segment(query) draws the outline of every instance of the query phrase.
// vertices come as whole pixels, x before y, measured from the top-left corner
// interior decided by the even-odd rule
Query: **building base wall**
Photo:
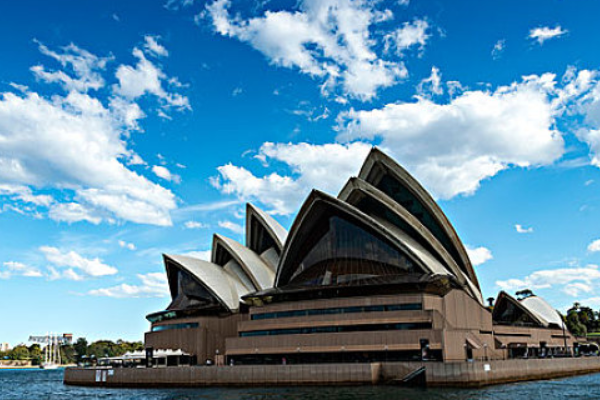
[[[271,386],[310,385],[356,385],[401,384],[404,377],[421,367],[425,367],[427,386],[436,386],[473,387],[530,380],[549,379],[589,373],[600,372],[600,357],[585,358],[506,360],[446,363],[438,362],[405,362],[358,364],[270,365],[207,367],[137,368],[69,368],[65,370],[64,383],[70,385],[113,387],[191,387],[214,386]]]

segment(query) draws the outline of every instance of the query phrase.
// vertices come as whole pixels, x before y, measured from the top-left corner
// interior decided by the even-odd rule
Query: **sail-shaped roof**
[[[192,277],[220,303],[230,311],[237,311],[239,308],[240,298],[250,292],[236,277],[228,273],[218,265],[210,262],[187,256],[177,255],[168,255],[163,255],[167,272],[172,298],[175,299],[178,295],[178,286],[176,270],[182,270],[188,273]]]
[[[267,235],[276,247],[280,254],[287,237],[287,232],[275,219],[265,212],[251,203],[247,203],[246,210],[246,247],[247,247],[259,254],[263,252],[268,244],[268,241],[263,239],[262,235]]]
[[[541,320],[543,321],[546,326],[554,325],[562,329],[564,323],[558,311],[554,308],[542,298],[538,296],[532,296],[524,299],[519,302],[534,314]]]
[[[436,258],[404,232],[394,226],[380,222],[347,203],[319,191],[313,190],[303,205],[293,224],[278,268],[275,287],[280,287],[290,284],[299,274],[310,275],[306,270],[313,267],[324,268],[325,263],[331,262],[329,269],[345,269],[343,279],[352,280],[367,276],[390,275],[405,273],[413,273],[447,275],[452,275]],[[321,277],[321,285],[331,282],[330,278]]]
[[[401,205],[420,221],[437,239],[478,289],[480,287],[466,250],[446,216],[428,192],[404,169],[379,149],[373,148],[362,166],[359,177],[379,189]]]
[[[378,189],[364,180],[355,177],[350,179],[341,191],[337,198],[354,206],[383,224],[389,226],[390,224],[403,232],[402,237],[409,236],[405,240],[414,247],[420,247],[426,250],[428,254],[433,256],[454,274],[458,282],[466,286],[466,290],[481,303],[483,302],[481,292],[458,266],[454,259],[423,224],[405,208]]]
[[[256,290],[260,290],[273,287],[275,273],[258,254],[234,240],[218,234],[213,235],[212,257],[211,258],[212,262],[223,267],[232,259],[240,266],[249,279],[253,284]]]

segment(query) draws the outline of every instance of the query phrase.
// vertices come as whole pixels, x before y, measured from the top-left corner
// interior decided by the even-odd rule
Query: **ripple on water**
[[[540,400],[580,400],[600,399],[600,374],[588,375],[557,380],[530,382],[495,386],[479,389],[418,389],[380,386],[376,387],[365,386],[357,387],[297,387],[275,388],[210,388],[188,389],[115,389],[66,386],[62,384],[63,371],[59,370],[50,371],[38,370],[0,370],[0,400],[36,400],[40,399],[55,400],[109,399],[114,400],[288,400],[315,400],[319,399],[336,400],[355,400],[359,399],[378,400],[493,400],[512,400],[517,399]]]

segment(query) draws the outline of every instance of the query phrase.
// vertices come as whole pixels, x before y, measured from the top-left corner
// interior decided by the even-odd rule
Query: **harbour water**
[[[501,400],[527,399],[536,400],[559,400],[600,399],[600,374],[587,375],[556,380],[540,381],[495,386],[478,389],[418,389],[380,386],[376,387],[367,386],[355,387],[300,387],[278,388],[209,388],[187,389],[113,389],[66,386],[62,384],[63,370],[0,370],[0,400],[63,400],[99,399],[122,400],[251,400],[315,400],[319,399],[338,400],[353,400],[357,399],[380,400],[396,399],[401,400],[482,400],[486,399]]]

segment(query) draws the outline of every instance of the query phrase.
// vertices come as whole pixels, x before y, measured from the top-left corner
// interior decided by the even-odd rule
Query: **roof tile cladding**
[[[381,278],[413,274],[447,277],[457,282],[464,291],[481,303],[482,299],[477,280],[463,245],[444,213],[421,185],[394,161],[375,147],[364,162],[359,178],[351,178],[337,198],[313,190],[302,206],[293,223],[289,233],[265,212],[250,204],[246,207],[246,246],[220,235],[213,235],[212,263],[202,263],[180,258],[178,262],[206,287],[215,287],[214,293],[233,313],[238,310],[228,293],[237,293],[238,299],[244,296],[240,291],[261,291],[272,288],[282,289],[287,285],[298,287],[298,279],[303,279],[304,284],[316,286],[343,286],[362,285],[369,281],[382,285],[387,281]],[[223,278],[207,272],[216,268],[223,270]],[[360,202],[366,199],[371,203]]]

